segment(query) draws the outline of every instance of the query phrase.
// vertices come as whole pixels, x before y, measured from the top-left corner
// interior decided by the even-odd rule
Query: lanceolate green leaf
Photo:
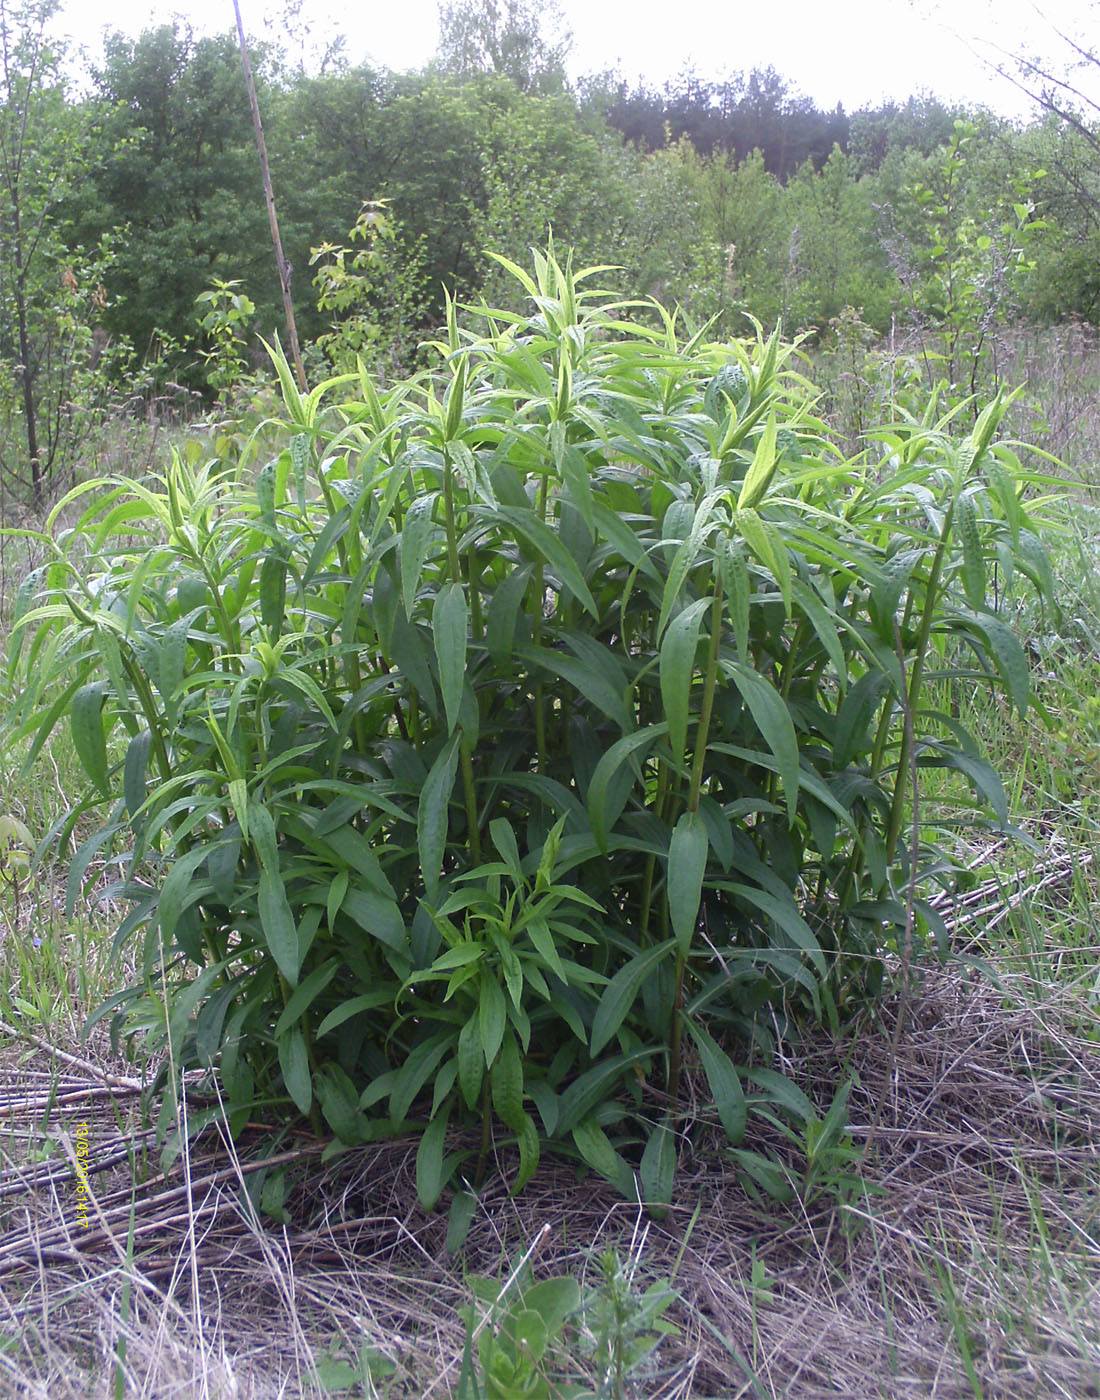
[[[684,1017],[685,1024],[697,1048],[716,1111],[731,1144],[738,1147],[744,1136],[747,1115],[744,1095],[739,1077],[728,1055],[718,1045],[706,1029],[690,1017]]]
[[[668,729],[670,746],[675,756],[681,754],[686,746],[691,685],[695,672],[695,657],[701,620],[711,603],[710,597],[692,602],[671,620],[661,643],[659,667],[661,692]]]
[[[340,964],[333,958],[313,971],[299,986],[288,1001],[276,1025],[274,1033],[277,1040],[286,1032],[296,1025],[316,998],[329,984],[339,969]]]
[[[282,1034],[278,1039],[279,1060],[286,1089],[301,1114],[307,1115],[312,1102],[312,1090],[307,1048],[304,1035],[300,1027],[295,1026]]]
[[[577,1125],[572,1131],[572,1137],[583,1160],[597,1172],[615,1185],[623,1195],[628,1197],[633,1184],[632,1173],[624,1160],[614,1148],[604,1129],[597,1124],[590,1116]]]
[[[548,567],[559,576],[564,585],[594,618],[599,616],[599,611],[581,572],[554,532],[532,512],[504,506],[499,506],[496,513],[527,543],[533,561],[544,560]]]
[[[662,723],[637,730],[618,740],[601,756],[588,786],[587,805],[593,832],[601,849],[606,850],[609,829],[620,813],[609,811],[607,803],[609,785],[624,764],[636,764],[642,752],[648,749],[667,729],[667,724]]]
[[[675,940],[669,939],[636,955],[618,971],[604,990],[593,1020],[589,1048],[594,1058],[614,1036],[635,1003],[642,983],[662,961],[667,958]]]
[[[757,445],[752,462],[742,484],[737,503],[738,511],[756,507],[766,493],[778,464],[776,451],[777,419],[772,413]]]
[[[462,584],[452,583],[443,587],[437,595],[433,612],[432,637],[439,668],[439,682],[449,731],[453,731],[457,723],[466,667],[468,612]]]
[[[673,1184],[677,1159],[675,1132],[667,1115],[651,1131],[638,1169],[642,1188],[642,1198],[650,1212],[658,1219],[664,1218],[672,1202]]]
[[[297,927],[288,901],[284,884],[278,869],[262,869],[259,876],[258,910],[263,937],[279,969],[293,987],[297,984],[300,961],[300,947]]]
[[[418,805],[417,824],[417,841],[422,875],[428,900],[436,900],[449,822],[449,805],[459,758],[457,732],[447,742],[438,755],[425,780]]]
[[[667,885],[669,914],[680,953],[687,954],[697,925],[703,878],[705,873],[708,853],[708,836],[705,822],[697,811],[687,811],[681,815],[673,831],[669,848]]]
[[[1030,690],[1030,670],[1025,652],[1017,637],[1008,626],[997,617],[984,615],[965,615],[964,630],[977,638],[978,650],[984,650],[982,643],[987,647],[1008,691],[1010,699],[1021,716],[1026,712]]]
[[[739,661],[722,657],[720,661],[721,668],[737,687],[757,727],[777,760],[790,822],[795,821],[799,786],[799,760],[797,739],[790,714],[777,691],[757,672]]]
[[[492,1069],[492,1094],[494,1109],[503,1122],[517,1132],[523,1131],[525,1115],[523,1108],[523,1081],[524,1077],[522,1057],[515,1035],[509,1031],[504,1037],[499,1055]]]
[[[107,688],[107,681],[98,681],[82,686],[72,698],[70,714],[70,725],[74,746],[84,770],[100,792],[106,796],[109,791],[108,782],[106,741],[102,718]]]
[[[986,589],[985,565],[975,503],[972,495],[963,493],[955,503],[955,522],[962,542],[962,577],[965,594],[972,607],[980,608],[985,601]]]
[[[449,1116],[449,1107],[444,1107],[431,1121],[421,1137],[416,1156],[416,1170],[417,1192],[422,1207],[426,1210],[433,1210],[447,1181],[444,1167],[445,1139]]]
[[[411,504],[406,514],[401,535],[400,559],[402,600],[406,616],[412,618],[416,594],[433,537],[442,540],[442,533],[433,521],[433,512],[439,492],[430,492],[416,498]]]

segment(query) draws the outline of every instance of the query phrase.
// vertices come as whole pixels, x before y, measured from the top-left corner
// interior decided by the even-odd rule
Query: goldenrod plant
[[[9,648],[10,722],[35,756],[66,721],[88,779],[58,837],[81,833],[68,884],[74,898],[94,857],[112,850],[128,912],[114,942],[141,949],[140,974],[97,1012],[174,1068],[216,1071],[232,1129],[259,1115],[305,1119],[343,1145],[417,1133],[417,1185],[425,1208],[501,1159],[519,1191],[547,1149],[576,1158],[658,1212],[670,1199],[679,1145],[693,1129],[683,1085],[689,1060],[709,1085],[708,1110],[738,1148],[750,1111],[806,1124],[814,1112],[776,1066],[776,1053],[819,1023],[834,1028],[880,994],[889,955],[914,939],[947,938],[928,893],[951,880],[958,823],[1006,824],[1003,786],[964,721],[930,700],[953,677],[1000,693],[1020,713],[1029,705],[1029,666],[1004,604],[1007,587],[1051,588],[1027,471],[996,434],[1006,401],[872,427],[870,451],[848,459],[818,417],[794,347],[774,335],[714,344],[654,304],[618,304],[550,252],[511,270],[530,300],[525,314],[450,308],[435,369],[381,391],[366,372],[341,374],[302,394],[277,347],[285,445],[254,478],[221,462],[177,456],[162,476],[84,482],[58,506],[39,538],[51,557],[21,588]],[[914,825],[912,774],[945,769],[955,780]]]

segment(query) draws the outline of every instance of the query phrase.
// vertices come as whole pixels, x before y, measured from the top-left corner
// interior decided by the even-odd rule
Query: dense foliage
[[[1002,609],[1016,581],[1046,587],[1046,566],[1015,455],[994,439],[1003,404],[993,401],[964,435],[932,417],[876,427],[871,455],[848,461],[813,412],[813,393],[778,337],[716,343],[682,331],[658,306],[619,306],[545,256],[532,278],[513,266],[527,310],[484,312],[467,328],[449,307],[439,369],[381,391],[366,373],[339,375],[303,395],[277,355],[286,411],[277,452],[255,478],[222,462],[178,456],[164,478],[85,483],[57,507],[76,527],[40,538],[53,557],[20,591],[10,661],[17,723],[37,753],[66,714],[90,785],[61,835],[97,822],[70,865],[71,899],[93,861],[110,854],[129,913],[115,942],[135,949],[139,977],[104,1006],[117,1032],[165,1049],[172,1073],[217,1064],[231,1125],[262,1112],[310,1116],[344,1143],[415,1130],[421,1200],[433,1205],[455,1174],[479,1180],[491,1151],[514,1148],[514,1190],[530,1178],[544,1144],[577,1156],[633,1196],[635,1167],[650,1205],[668,1201],[680,1134],[692,1131],[682,1070],[697,1064],[739,1166],[768,1189],[785,1189],[767,1163],[740,1147],[748,1111],[779,1113],[809,1133],[816,1112],[774,1066],[775,1051],[820,1023],[834,1027],[878,990],[887,956],[942,928],[923,895],[952,872],[952,835],[976,790],[980,810],[1004,821],[1004,792],[962,720],[938,702],[945,680],[995,687],[1020,711],[1028,704],[1029,668]],[[960,777],[917,815],[915,777],[930,769]],[[481,1145],[450,1152],[449,1127],[478,1126]]]

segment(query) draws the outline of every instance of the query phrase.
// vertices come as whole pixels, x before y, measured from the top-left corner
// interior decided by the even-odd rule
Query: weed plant
[[[94,818],[70,865],[69,896],[108,852],[129,907],[114,946],[136,951],[140,975],[99,1008],[117,1036],[140,1039],[173,1070],[216,1066],[231,1128],[262,1114],[305,1119],[346,1145],[416,1132],[418,1192],[426,1208],[502,1152],[518,1192],[549,1143],[659,1211],[670,1199],[683,1118],[684,1060],[696,1059],[730,1144],[741,1144],[748,1111],[816,1123],[812,1105],[773,1065],[776,1050],[822,1023],[832,1028],[880,992],[887,957],[945,929],[923,894],[930,879],[950,883],[958,810],[910,825],[921,771],[951,769],[975,792],[973,819],[1006,821],[1004,788],[964,723],[930,701],[929,682],[959,677],[998,691],[1021,713],[1030,699],[1027,656],[997,605],[1007,576],[1049,592],[1049,570],[1018,457],[995,437],[1005,401],[936,421],[932,412],[867,429],[874,450],[850,460],[814,415],[814,394],[778,337],[712,345],[656,306],[616,305],[550,256],[536,256],[535,277],[508,263],[532,303],[527,315],[480,310],[466,328],[450,306],[440,368],[380,393],[366,372],[336,376],[303,395],[275,351],[285,404],[281,448],[255,478],[219,460],[177,456],[163,476],[81,483],[38,538],[50,557],[19,589],[10,645],[11,726],[36,756],[66,718],[89,784],[52,834],[60,844]],[[457,1240],[473,1198],[460,1189],[452,1205]],[[767,1162],[746,1151],[738,1162],[767,1186]]]

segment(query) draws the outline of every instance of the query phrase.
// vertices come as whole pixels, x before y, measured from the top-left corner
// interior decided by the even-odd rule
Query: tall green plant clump
[[[100,822],[71,862],[70,898],[97,857],[114,850],[118,894],[133,902],[115,945],[137,945],[141,977],[103,1007],[118,1032],[170,1050],[173,1069],[215,1065],[234,1129],[259,1112],[308,1117],[346,1144],[416,1131],[420,1197],[432,1206],[456,1174],[477,1179],[492,1152],[514,1147],[514,1190],[529,1180],[545,1144],[584,1160],[629,1195],[667,1201],[684,1117],[684,1067],[698,1067],[731,1144],[741,1143],[748,1111],[808,1112],[808,1104],[770,1066],[777,1045],[875,994],[889,949],[938,925],[909,882],[950,866],[930,811],[913,839],[910,773],[927,766],[958,770],[1003,821],[1002,787],[960,721],[929,707],[930,675],[999,686],[1021,711],[1029,698],[1025,655],[988,596],[992,575],[1048,581],[1017,458],[994,440],[999,402],[956,442],[948,425],[908,420],[878,433],[881,460],[844,460],[812,413],[813,395],[779,338],[711,345],[659,309],[608,304],[550,257],[537,257],[535,279],[513,266],[533,305],[526,317],[483,311],[469,330],[450,315],[441,370],[379,393],[366,375],[344,374],[300,395],[280,356],[287,447],[250,481],[217,464],[177,458],[164,478],[83,484],[53,514],[84,512],[21,592],[9,663],[16,722],[36,753],[65,715],[91,784],[59,835]]]

